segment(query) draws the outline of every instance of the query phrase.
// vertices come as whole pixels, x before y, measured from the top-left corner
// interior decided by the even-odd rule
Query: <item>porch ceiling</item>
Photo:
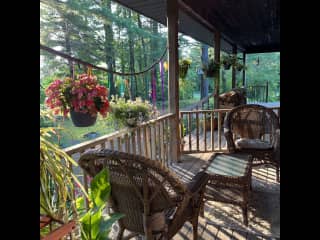
[[[196,1],[192,0],[179,0],[213,26],[220,31],[222,36],[221,45],[222,50],[228,52],[232,51],[232,44],[236,44],[239,52],[253,53],[264,52],[280,51],[280,0],[200,0]],[[143,15],[153,19],[165,25],[166,25],[166,0],[113,0]],[[181,9],[179,11],[179,32],[186,34],[197,40],[207,44],[213,47],[214,41],[214,36],[211,29],[206,25],[197,21],[186,12]]]

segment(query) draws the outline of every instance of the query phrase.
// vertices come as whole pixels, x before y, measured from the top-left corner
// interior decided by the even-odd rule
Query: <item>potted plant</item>
[[[112,101],[110,102],[111,116],[120,126],[131,127],[129,128],[135,127],[141,123],[157,116],[159,114],[154,107],[150,103],[146,101],[142,101],[142,99],[138,97],[135,101],[127,100],[127,102],[124,98],[112,97]]]
[[[56,129],[52,127],[40,128],[40,215],[45,215],[57,221],[65,223],[72,219],[75,214],[77,214],[75,203],[76,197],[73,193],[77,190],[76,185],[77,185],[84,195],[88,196],[84,188],[78,179],[78,178],[72,171],[71,166],[77,167],[78,166],[77,162],[73,159],[55,144],[51,142],[51,137],[56,135]],[[40,113],[40,118],[45,118],[54,119],[49,112],[41,110]],[[44,235],[48,233],[47,227],[40,230],[40,235]]]
[[[88,72],[88,74],[81,74],[74,80],[68,77],[63,80],[57,79],[51,84],[48,87],[45,92],[47,97],[46,101],[46,105],[50,107],[54,112],[54,114],[63,113],[65,117],[70,111],[71,118],[75,126],[80,127],[85,127],[93,125],[96,121],[98,112],[105,118],[109,109],[109,102],[107,98],[108,94],[107,88],[98,84],[96,76],[95,76]]]
[[[246,66],[243,64],[237,61],[235,65],[235,67],[237,71],[241,71],[246,69]]]
[[[179,77],[183,79],[186,77],[188,70],[191,64],[191,60],[187,59],[182,59],[184,60],[179,60]]]
[[[220,70],[220,64],[217,62],[213,60],[215,59],[210,59],[208,65],[203,67],[203,70],[207,77],[212,77],[214,76],[216,72]]]
[[[237,61],[237,59],[236,55],[232,54],[230,54],[222,56],[222,60],[221,62],[224,67],[225,70],[229,70],[231,66],[234,66]]]

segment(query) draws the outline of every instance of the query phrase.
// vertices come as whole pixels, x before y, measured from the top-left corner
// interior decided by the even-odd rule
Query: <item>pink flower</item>
[[[105,87],[98,84],[96,76],[89,76],[86,74],[80,74],[74,81],[70,78],[66,78],[63,80],[57,79],[53,81],[45,91],[47,97],[45,101],[46,105],[52,109],[53,109],[55,114],[63,113],[66,116],[71,109],[80,112],[90,112],[90,114],[95,115],[99,112],[104,118],[109,110],[108,93],[108,89]]]

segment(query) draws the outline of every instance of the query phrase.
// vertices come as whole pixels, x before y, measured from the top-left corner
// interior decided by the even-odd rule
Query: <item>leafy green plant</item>
[[[179,77],[183,79],[186,77],[187,73],[192,61],[189,59],[181,59],[183,60],[179,60]]]
[[[127,101],[123,98],[113,97],[111,102],[110,102],[112,118],[117,121],[117,123],[121,126],[131,127],[135,127],[140,123],[148,120],[155,117],[159,114],[156,109],[157,108],[153,107],[150,103],[146,101],[142,101],[141,98],[138,98],[134,101],[129,100]]]
[[[78,166],[75,161],[55,144],[50,141],[51,137],[56,134],[56,129],[51,127],[40,128],[40,214],[44,214],[49,216],[54,219],[64,222],[66,222],[75,217],[77,213],[76,211],[74,191],[74,184],[78,185],[85,195],[87,194],[77,177],[72,173],[71,166]],[[52,118],[52,116],[47,112],[41,109],[40,116],[47,119]]]
[[[213,77],[216,72],[220,70],[220,64],[213,59],[210,59],[207,66],[203,66],[203,70],[205,73],[207,77]]]
[[[81,216],[80,220],[81,226],[81,236],[83,240],[103,240],[107,239],[113,225],[116,221],[124,216],[124,214],[116,213],[108,215],[103,213],[107,206],[107,201],[110,195],[111,189],[109,178],[109,172],[106,168],[101,171],[92,179],[90,189],[90,210],[86,211],[83,197],[77,198],[77,208],[78,212]]]
[[[248,68],[243,64],[238,61],[238,62],[235,63],[235,66],[236,70],[240,71],[245,70]]]
[[[227,55],[223,55],[221,60],[221,64],[223,65],[225,70],[231,69],[230,68],[230,67],[235,65],[237,61],[237,56],[234,54],[229,54]]]

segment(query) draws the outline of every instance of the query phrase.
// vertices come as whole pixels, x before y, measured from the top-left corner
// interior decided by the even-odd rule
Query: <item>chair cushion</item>
[[[236,147],[242,149],[272,149],[272,145],[270,143],[262,141],[263,140],[258,139],[240,138],[241,139],[237,139],[235,142]]]

